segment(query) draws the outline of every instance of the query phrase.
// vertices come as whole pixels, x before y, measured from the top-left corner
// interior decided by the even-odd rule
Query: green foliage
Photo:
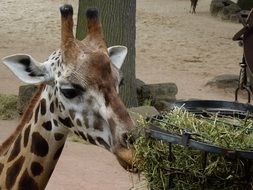
[[[142,104],[142,106],[152,106],[152,99],[145,99]]]
[[[144,133],[139,137],[134,145],[136,150],[135,161],[138,168],[143,173],[153,190],[168,189],[169,186],[176,190],[189,189],[216,189],[230,189],[235,190],[252,188],[252,184],[244,181],[246,175],[253,172],[252,167],[249,167],[250,160],[233,159],[229,159],[216,154],[206,153],[202,151],[164,142],[146,137]],[[186,129],[192,133],[192,138],[199,141],[208,143],[233,150],[252,150],[253,134],[253,121],[247,118],[242,120],[237,118],[226,117],[219,117],[216,115],[212,115],[208,118],[195,115],[180,109],[175,109],[174,111],[164,114],[162,119],[153,123],[161,128],[168,130],[171,133],[179,135]],[[148,122],[139,119],[137,128],[141,131],[147,126]]]
[[[17,105],[17,96],[15,95],[1,95],[0,93],[0,119],[4,120],[8,120],[13,119],[18,115],[16,107]]]
[[[79,137],[73,133],[69,135],[68,136],[68,140],[70,141],[79,143],[84,144],[90,144],[90,143]]]

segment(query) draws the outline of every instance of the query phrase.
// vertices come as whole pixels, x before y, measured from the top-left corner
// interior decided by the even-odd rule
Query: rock
[[[219,16],[220,14],[221,19],[226,20],[231,20],[231,16],[238,14],[239,11],[240,13],[240,9],[241,10],[239,6],[235,4],[231,4],[229,5],[224,7],[218,14]]]
[[[211,86],[219,88],[232,88],[236,89],[238,87],[239,79],[238,75],[226,74],[222,75],[217,76],[208,82],[207,83],[206,85],[209,86]]]
[[[222,0],[212,0],[210,6],[210,11],[212,16],[217,16],[219,12],[223,9],[224,5],[222,2]]]
[[[174,100],[165,101],[161,100],[156,100],[153,104],[153,105],[159,112],[164,111],[168,111],[168,103],[171,102],[176,101]]]
[[[154,116],[159,114],[160,113],[156,110],[157,109],[151,106],[140,106],[138,107],[133,107],[128,109],[129,112],[132,119],[136,122],[140,117],[141,115],[144,118],[146,118]]]
[[[35,93],[37,91],[38,87],[35,85],[23,85],[19,87],[19,93],[17,103],[17,109],[19,114],[23,114],[23,113],[26,109],[28,104]]]
[[[139,102],[139,106],[143,104],[145,100],[150,100],[151,102],[158,101],[169,101],[174,100],[176,99],[176,95],[178,91],[177,87],[175,83],[161,83],[157,84],[145,84],[141,86],[137,89],[137,94]]]
[[[212,0],[210,7],[210,11],[212,16],[217,16],[223,20],[229,20],[235,22],[239,22],[237,15],[241,10],[241,9],[237,4],[230,0]]]
[[[238,17],[238,14],[231,14],[230,17],[230,21],[235,23],[239,23],[240,21]]]
[[[142,80],[138,79],[136,79],[136,83],[137,93],[139,89],[140,90],[143,85],[145,85],[145,84]]]

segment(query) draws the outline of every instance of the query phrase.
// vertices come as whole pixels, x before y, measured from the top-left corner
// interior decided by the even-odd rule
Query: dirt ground
[[[175,82],[178,87],[177,99],[187,99],[192,98],[228,100],[232,101],[234,97],[233,90],[218,89],[205,86],[207,82],[217,75],[226,74],[239,74],[239,64],[243,49],[230,39],[242,26],[238,24],[226,22],[210,16],[209,11],[210,0],[200,0],[196,15],[189,14],[190,0],[137,0],[137,32],[136,47],[137,51],[136,62],[136,77],[148,83]],[[0,0],[0,58],[15,53],[25,53],[30,54],[39,61],[44,61],[52,51],[59,48],[60,40],[60,17],[58,9],[62,3],[72,3],[75,11],[75,20],[78,5],[78,1],[56,0]],[[105,190],[112,189],[116,190],[129,189],[132,185],[131,176],[119,166],[113,155],[95,146],[67,142],[66,146],[48,186],[47,190],[73,190],[88,189]],[[0,64],[0,94],[18,94],[18,88],[22,83]],[[14,129],[18,120],[12,121],[0,121],[0,142]]]

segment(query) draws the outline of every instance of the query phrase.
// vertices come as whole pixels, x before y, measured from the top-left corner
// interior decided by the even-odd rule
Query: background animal
[[[195,14],[196,12],[196,8],[198,1],[199,0],[191,0],[191,2],[190,13]]]

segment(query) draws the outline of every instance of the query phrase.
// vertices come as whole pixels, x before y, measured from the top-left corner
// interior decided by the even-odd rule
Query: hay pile
[[[16,118],[18,115],[17,108],[16,110],[17,104],[17,96],[15,95],[6,95],[0,94],[0,119],[4,120],[8,120]]]
[[[250,160],[242,159],[229,159],[222,156],[193,149],[152,139],[147,137],[142,133],[141,137],[134,144],[136,151],[135,159],[137,167],[144,175],[148,181],[152,190],[171,189],[210,189],[230,189],[235,190],[244,189],[252,189],[252,180],[249,174],[253,174],[253,168]],[[163,116],[160,120],[152,121],[155,125],[167,130],[171,133],[180,135],[185,128],[192,133],[192,138],[196,140],[229,149],[236,150],[252,150],[253,140],[253,120],[248,118],[243,119],[228,117],[218,117],[218,115],[211,115],[207,117],[198,116],[181,109],[175,109],[174,111],[163,114]],[[146,128],[149,122],[142,119],[138,123],[138,129],[141,131]]]

